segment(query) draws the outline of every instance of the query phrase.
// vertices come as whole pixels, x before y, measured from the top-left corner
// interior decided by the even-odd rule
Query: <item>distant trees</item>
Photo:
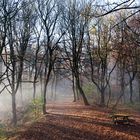
[[[136,77],[139,85],[140,85],[140,56],[139,58],[140,50],[139,48],[140,44],[140,34],[139,25],[140,21],[139,10],[139,6],[135,6],[130,0],[119,3],[114,3],[110,6],[109,4],[103,6],[99,4],[84,0],[80,1],[76,0],[69,0],[65,1],[55,0],[26,0],[22,1],[16,0],[0,0],[0,61],[5,65],[5,70],[0,70],[1,89],[0,94],[6,89],[12,96],[12,104],[13,122],[15,126],[17,122],[16,105],[16,95],[20,84],[22,85],[23,72],[26,71],[31,80],[33,76],[33,81],[32,81],[34,89],[33,94],[34,101],[36,97],[36,82],[40,81],[43,87],[41,91],[43,96],[43,113],[46,114],[47,92],[47,88],[50,81],[54,76],[56,80],[59,74],[72,80],[74,96],[74,101],[82,97],[85,105],[89,105],[88,99],[83,89],[83,79],[87,79],[95,85],[98,90],[100,98],[100,105],[104,106],[109,103],[111,97],[112,83],[112,76],[116,70],[120,72],[118,77],[121,89],[119,97],[115,98],[116,106],[122,97],[124,97],[126,86],[129,86],[129,99],[131,103],[135,103],[134,94],[134,85]],[[125,9],[136,9],[131,11],[127,17],[125,14]],[[106,103],[107,95],[109,95],[108,103]],[[120,15],[114,12],[120,11]],[[140,87],[139,89],[139,100],[140,98]]]
[[[130,21],[133,19],[131,18],[127,20],[126,21],[128,15],[126,16],[125,12],[122,12],[119,16],[118,24],[116,24],[116,26],[114,29],[114,38],[112,41],[112,42],[114,45],[115,51],[117,55],[118,62],[117,63],[117,69],[116,69],[119,73],[118,78],[120,83],[121,91],[121,92],[118,99],[117,98],[116,106],[120,100],[123,96],[124,102],[127,97],[128,100],[128,95],[130,103],[134,103],[133,101],[133,97],[137,95],[135,94],[134,93],[133,88],[135,79],[138,71],[138,49],[139,51],[137,43],[136,45],[135,35],[132,28],[132,25],[130,25]],[[129,91],[127,94],[125,91],[127,86],[129,86]],[[137,87],[136,83],[135,82],[135,87]],[[130,13],[129,13],[130,15],[132,14]],[[135,91],[136,93],[136,90]]]
[[[132,76],[130,77],[130,101],[133,102],[132,96],[133,92],[133,88],[132,84],[131,80],[132,81],[137,78],[138,80],[138,86],[139,84],[139,70],[140,72],[139,65],[139,57],[140,53],[139,49],[140,43],[139,41],[140,37],[139,39],[140,31],[139,29],[140,25],[139,27],[140,19],[140,11],[139,13],[135,15],[129,20],[127,24],[127,27],[129,31],[128,37],[130,43],[131,41],[131,54],[133,57],[132,56],[131,70]]]
[[[110,21],[106,21],[104,18],[100,18],[96,20],[97,26],[93,25],[92,24],[91,30],[89,27],[88,34],[87,53],[88,57],[87,58],[89,61],[86,62],[85,69],[86,67],[87,63],[89,68],[85,70],[85,73],[89,73],[90,77],[89,75],[88,77],[93,83],[97,88],[98,92],[99,90],[100,98],[100,105],[103,106],[107,103],[105,103],[106,92],[110,92],[108,90],[110,87],[110,81],[111,75],[116,66],[116,62],[114,60],[111,56],[112,50],[112,41],[111,43],[112,35],[112,29],[111,31],[112,26]],[[117,59],[116,60],[117,62]]]
[[[68,58],[72,74],[73,82],[73,91],[75,92],[76,89],[78,89],[78,92],[82,97],[85,104],[86,105],[88,105],[89,104],[84,92],[82,88],[81,82],[82,70],[82,56],[84,48],[85,50],[84,42],[86,38],[85,39],[85,35],[86,29],[89,24],[90,20],[89,16],[88,16],[91,11],[91,6],[90,2],[88,2],[84,1],[80,2],[76,0],[72,0],[74,1],[68,1],[64,3],[66,4],[61,6],[63,6],[62,17],[62,22],[61,24],[64,29],[66,33],[65,36],[65,40],[63,40],[66,55]],[[76,100],[76,94],[74,94],[74,100]]]

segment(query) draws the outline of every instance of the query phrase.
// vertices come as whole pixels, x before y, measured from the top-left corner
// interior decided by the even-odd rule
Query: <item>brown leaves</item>
[[[27,128],[26,131],[21,133],[18,139],[21,140],[116,140],[139,140],[140,138],[140,126],[138,125],[135,126],[121,125],[116,126],[112,123],[110,118],[108,118],[108,111],[98,107],[85,107],[85,106],[74,103],[70,104],[63,104],[55,105],[55,106],[51,104],[47,105],[49,112],[47,115],[38,122]]]

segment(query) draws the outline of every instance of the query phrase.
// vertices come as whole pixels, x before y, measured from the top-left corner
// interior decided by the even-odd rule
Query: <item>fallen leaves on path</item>
[[[63,104],[48,104],[47,107],[48,114],[37,122],[26,128],[25,131],[21,132],[16,140],[140,140],[140,126],[138,121],[136,125],[114,125],[109,117],[109,110],[107,109],[97,107],[87,106],[75,103],[67,103]],[[138,118],[138,116],[140,115],[136,114]]]

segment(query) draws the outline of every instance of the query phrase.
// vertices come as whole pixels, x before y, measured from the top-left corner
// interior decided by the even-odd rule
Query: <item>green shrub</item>
[[[88,99],[88,100],[90,103],[91,104],[97,101],[98,97],[97,90],[96,91],[96,86],[95,85],[91,83],[88,83],[84,85],[83,88],[84,91]]]
[[[34,115],[35,119],[39,117],[41,115],[43,103],[42,97],[38,98],[37,97],[34,101],[33,99],[30,105],[30,110]]]
[[[40,98],[36,98],[36,99],[31,101],[29,105],[27,105],[27,108],[25,114],[24,112],[24,116],[23,119],[22,119],[24,123],[30,121],[34,121],[40,117],[42,112],[42,108],[43,102],[42,97],[38,97]]]

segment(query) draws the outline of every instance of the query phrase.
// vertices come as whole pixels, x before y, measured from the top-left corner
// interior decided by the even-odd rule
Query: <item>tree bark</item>
[[[12,98],[12,113],[13,117],[12,120],[13,126],[16,126],[17,122],[17,118],[16,107],[16,94],[14,93],[11,94]]]
[[[43,114],[46,114],[46,93],[47,89],[47,85],[46,82],[44,86],[43,97]]]
[[[104,89],[102,89],[101,92],[101,97],[100,104],[101,106],[105,106],[105,98],[104,93]]]
[[[89,105],[88,101],[82,88],[80,85],[80,82],[78,77],[76,77],[76,84],[80,94],[81,94],[82,97],[85,105]]]
[[[72,73],[72,86],[74,99],[73,102],[76,102],[76,97],[75,84],[74,75]]]
[[[139,91],[139,103],[140,101],[140,79],[138,79],[138,85],[139,89],[138,87]]]
[[[36,96],[36,81],[34,81],[33,84],[33,100],[35,100]]]
[[[133,83],[134,82],[130,81],[130,103],[133,104]]]

